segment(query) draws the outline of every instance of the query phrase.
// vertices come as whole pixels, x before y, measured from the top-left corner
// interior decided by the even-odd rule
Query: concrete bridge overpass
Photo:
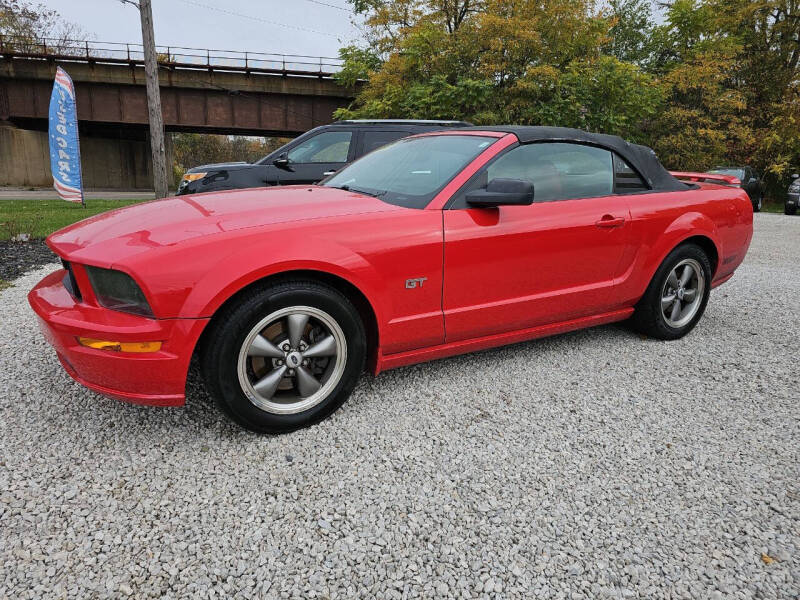
[[[89,187],[141,189],[151,187],[146,97],[142,51],[140,45],[78,42],[33,44],[0,38],[0,185],[51,185],[46,135],[49,101],[57,65],[68,71],[76,86],[85,185]],[[158,49],[162,107],[166,131],[292,137],[318,125],[332,122],[332,111],[351,102],[355,91],[338,85],[332,76],[340,66],[338,59],[165,47]]]

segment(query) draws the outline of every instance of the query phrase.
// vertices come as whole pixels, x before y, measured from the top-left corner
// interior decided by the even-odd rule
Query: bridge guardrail
[[[156,46],[159,65],[175,68],[256,72],[330,77],[342,69],[343,61],[337,58],[255,52],[248,52],[168,46]],[[144,60],[143,46],[139,44],[46,38],[33,39],[22,37],[0,35],[0,55],[95,62],[143,64]]]

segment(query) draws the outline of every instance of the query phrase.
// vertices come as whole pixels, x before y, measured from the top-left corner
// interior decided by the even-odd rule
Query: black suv
[[[741,181],[740,187],[746,191],[751,201],[754,212],[760,212],[763,204],[763,187],[758,173],[752,168],[748,166],[720,166],[708,171],[708,173],[730,175],[737,177]]]
[[[243,162],[202,165],[191,169],[185,174],[177,191],[178,195],[194,193],[267,186],[315,183],[361,156],[377,148],[404,137],[430,131],[470,126],[469,122],[429,120],[346,120],[312,129],[253,164]]]

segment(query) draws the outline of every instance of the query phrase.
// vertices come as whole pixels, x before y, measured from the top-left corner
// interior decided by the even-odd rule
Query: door
[[[443,298],[446,338],[450,342],[559,322],[612,310],[617,303],[615,285],[630,232],[630,215],[625,195],[616,195],[613,156],[609,150],[571,143],[537,143],[513,147],[484,168],[459,192],[444,214],[445,258]],[[534,183],[534,203],[529,206],[507,206],[489,209],[470,208],[464,199],[466,191],[484,186],[494,178],[528,179]]]
[[[308,138],[288,150],[287,155],[288,163],[283,166],[273,166],[270,170],[270,178],[274,177],[276,181],[267,182],[283,185],[302,184],[313,184],[323,179],[326,173],[340,169],[348,162],[352,148],[353,130],[327,130]]]

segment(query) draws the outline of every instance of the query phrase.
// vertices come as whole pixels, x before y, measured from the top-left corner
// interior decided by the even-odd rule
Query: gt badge
[[[419,287],[421,288],[428,277],[421,277],[419,278],[407,279],[405,282],[405,289],[413,289]]]

